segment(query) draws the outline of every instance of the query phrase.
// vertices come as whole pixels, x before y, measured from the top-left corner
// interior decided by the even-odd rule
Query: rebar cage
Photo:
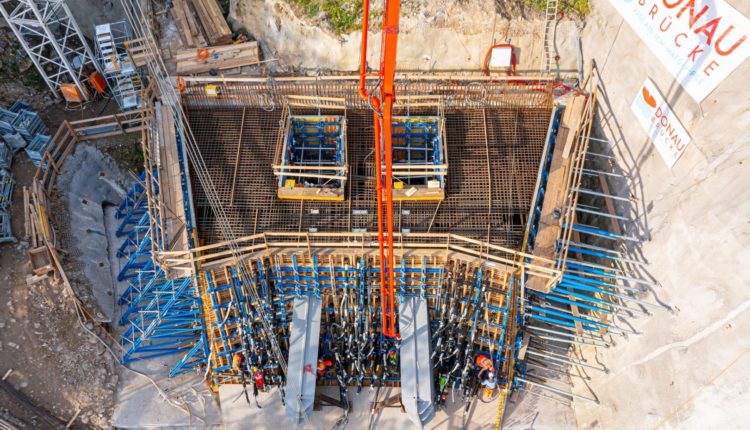
[[[189,124],[235,234],[241,236],[267,232],[371,232],[377,229],[373,149],[374,135],[371,108],[356,96],[356,81],[343,78],[309,81],[217,82],[221,96],[207,96],[202,85],[189,82],[182,96]],[[443,120],[442,165],[450,163],[444,170],[442,188],[445,196],[442,201],[398,201],[394,212],[397,231],[407,233],[452,233],[514,248],[520,247],[551,112],[552,86],[489,82],[404,81],[399,83],[403,95],[395,108],[396,117],[438,118],[438,127]],[[344,115],[347,167],[344,198],[340,201],[297,201],[278,198],[279,179],[268,166],[278,162],[280,127],[289,115],[284,108],[292,94],[320,104],[331,99],[336,106],[295,108],[294,115]],[[199,237],[206,245],[224,240],[197,177],[192,177],[193,195]],[[436,112],[437,104],[443,107],[442,115]],[[430,98],[430,105],[417,101]],[[402,193],[413,187],[405,185]]]
[[[448,167],[446,157],[444,119],[439,116],[400,116],[393,119],[392,127],[393,147],[393,154],[394,200],[442,200],[444,196],[445,181]]]
[[[282,199],[339,200],[344,200],[347,170],[346,120],[344,116],[306,115],[289,115],[284,123],[279,156],[273,167],[274,173],[278,178],[278,197]]]

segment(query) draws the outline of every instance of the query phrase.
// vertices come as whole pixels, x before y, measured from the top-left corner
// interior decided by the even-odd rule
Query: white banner
[[[691,142],[691,138],[653,82],[648,77],[632,103],[631,108],[649,137],[669,168],[671,168],[682,154],[687,146]]]
[[[750,55],[750,20],[722,0],[609,0],[643,41],[691,96],[699,103],[724,79]]]

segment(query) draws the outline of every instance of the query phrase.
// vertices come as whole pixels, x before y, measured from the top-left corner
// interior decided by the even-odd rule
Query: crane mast
[[[379,243],[382,333],[388,337],[397,337],[396,324],[394,276],[393,210],[392,145],[392,111],[396,96],[395,91],[395,77],[398,33],[399,34],[400,0],[385,0],[380,66],[378,71],[374,76],[378,77],[379,96],[368,93],[366,88],[367,68],[367,49],[370,1],[364,0],[363,7],[361,60],[360,67],[359,94],[374,110],[373,119],[375,135],[374,144],[376,183],[376,193],[378,216],[378,237]]]

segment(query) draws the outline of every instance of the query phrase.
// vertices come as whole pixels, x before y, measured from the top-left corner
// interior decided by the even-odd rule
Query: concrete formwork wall
[[[750,335],[750,218],[750,93],[746,79],[750,72],[750,60],[746,60],[701,103],[695,102],[679,85],[607,0],[591,0],[593,10],[583,34],[584,55],[597,60],[606,90],[602,114],[613,113],[613,117],[602,116],[604,133],[618,144],[613,150],[624,170],[633,175],[629,192],[642,201],[638,205],[638,233],[645,238],[641,251],[650,263],[648,271],[661,285],[655,288],[655,298],[673,308],[673,312],[661,312],[633,323],[642,334],[600,354],[598,358],[613,370],[609,375],[592,375],[591,387],[601,401],[601,406],[575,403],[578,428],[630,429],[661,428],[743,428],[750,416],[750,379]],[[694,140],[671,170],[667,168],[629,107],[647,76],[656,83]],[[750,17],[750,2],[728,1],[743,14]],[[576,388],[587,391],[581,384]]]

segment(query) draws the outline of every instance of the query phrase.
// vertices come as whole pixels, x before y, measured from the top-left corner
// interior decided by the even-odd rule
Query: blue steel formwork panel
[[[20,110],[16,118],[12,124],[13,127],[29,144],[37,135],[46,133],[48,129],[39,115],[35,112],[27,110]]]
[[[18,113],[13,111],[7,110],[0,108],[0,135],[5,134],[15,133],[15,128],[14,130],[13,123],[18,119]]]
[[[397,179],[408,185],[426,185],[429,180],[437,180],[441,189],[445,187],[445,177],[437,173],[443,170],[439,168],[445,161],[445,145],[442,134],[442,119],[437,116],[408,116],[406,117],[394,117],[392,125],[393,131],[392,135],[393,141],[393,163],[394,167],[414,165],[436,165],[435,170],[422,176],[409,175]]]
[[[4,142],[4,140],[0,140],[0,169],[9,170],[11,169],[12,161],[14,152],[12,147]]]
[[[129,211],[130,211],[137,206],[139,201],[145,196],[145,189],[143,185],[146,175],[146,171],[142,172],[134,186],[129,190],[124,200],[117,208],[115,217],[120,220],[127,215]]]
[[[28,145],[24,149],[27,155],[31,160],[35,167],[39,167],[42,157],[51,141],[51,136],[46,135],[42,134],[38,134],[30,141],[28,141]]]
[[[305,187],[317,187],[344,188],[345,180],[333,180],[315,177],[314,175],[309,177],[296,175],[289,177],[282,172],[297,172],[298,168],[320,167],[320,170],[307,170],[307,173],[322,175],[345,175],[347,166],[346,129],[346,120],[344,116],[290,116],[288,120],[288,134],[284,136],[281,163],[284,167],[278,181],[279,188],[287,187],[287,180],[291,179]]]
[[[23,101],[19,99],[14,102],[8,110],[15,113],[19,113],[23,110],[31,110],[31,105],[30,105]]]
[[[158,222],[153,222],[154,215],[149,213],[148,201],[145,188],[148,184],[143,183],[146,174],[141,174],[140,179],[129,191],[125,199],[119,206],[116,212],[116,218],[120,219],[120,225],[116,232],[116,237],[125,237],[117,252],[117,257],[126,259],[118,275],[118,281],[132,280],[138,276],[139,272],[153,270],[154,266],[151,254],[152,248],[161,245],[153,243],[153,237],[159,237],[160,232]],[[152,184],[153,193],[159,193],[157,184]]]

